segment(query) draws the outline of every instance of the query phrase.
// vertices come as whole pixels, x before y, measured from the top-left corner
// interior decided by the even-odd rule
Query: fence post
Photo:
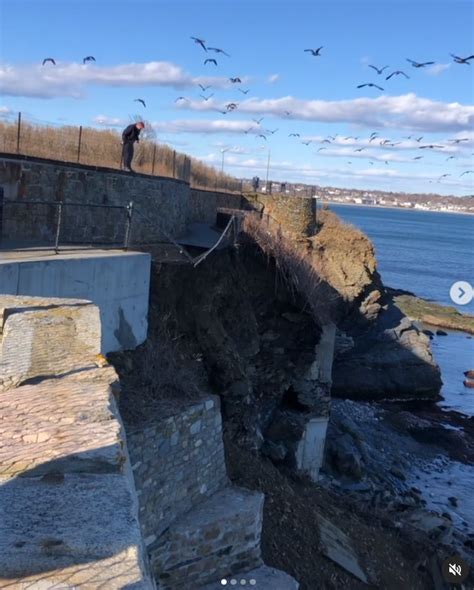
[[[176,176],[176,152],[174,149],[173,153],[172,166],[172,177],[175,178]]]
[[[156,150],[156,143],[154,143],[153,148],[153,152],[152,169],[152,175],[154,175],[155,166]]]
[[[57,223],[56,227],[55,246],[55,253],[58,254],[59,250],[59,243],[61,227],[62,217],[62,202],[59,202],[58,206]]]
[[[21,126],[21,112],[18,113],[17,133],[17,148],[16,150],[18,155],[20,152],[20,146]]]
[[[79,128],[78,146],[77,153],[77,161],[79,164],[80,160],[81,149],[82,135],[82,124]]]
[[[129,246],[131,231],[132,220],[133,210],[133,205],[134,205],[133,201],[130,201],[128,206],[127,207],[127,219],[125,236],[124,245],[124,250],[128,250]]]

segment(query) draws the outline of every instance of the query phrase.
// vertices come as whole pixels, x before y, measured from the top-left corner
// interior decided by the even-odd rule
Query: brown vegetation
[[[18,124],[10,122],[0,122],[0,152],[13,153],[69,162],[79,162],[83,164],[107,167],[120,169],[122,150],[120,132],[109,130],[101,130],[90,127],[83,127],[79,149],[80,128],[72,126],[63,126],[41,125],[22,122],[20,129],[20,136],[18,144]],[[135,171],[147,174],[177,178],[191,182],[192,187],[236,191],[240,190],[240,181],[228,175],[221,173],[197,159],[175,151],[171,147],[156,142],[149,138],[145,138],[136,146],[134,164]]]
[[[336,292],[323,280],[314,266],[307,251],[286,238],[279,225],[269,219],[267,224],[261,221],[259,213],[253,214],[249,213],[244,216],[242,231],[249,237],[256,242],[263,252],[274,259],[278,269],[286,280],[288,288],[304,297],[315,319],[319,325],[324,325],[330,321],[334,321],[339,298]]]

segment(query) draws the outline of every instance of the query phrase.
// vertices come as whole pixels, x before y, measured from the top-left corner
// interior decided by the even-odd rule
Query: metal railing
[[[126,214],[125,223],[125,229],[122,249],[128,250],[130,243],[131,230],[133,211],[133,201],[130,201],[128,205],[114,205],[70,202],[54,201],[28,200],[23,200],[14,199],[2,200],[0,194],[0,211],[6,206],[16,205],[29,206],[44,206],[56,208],[56,214],[54,234],[54,251],[58,255],[61,238],[61,233],[63,222],[63,212],[65,208],[70,207],[97,209],[122,210]],[[2,218],[5,219],[5,215],[2,211]],[[78,242],[83,244],[87,242]],[[71,241],[68,242],[70,246]]]

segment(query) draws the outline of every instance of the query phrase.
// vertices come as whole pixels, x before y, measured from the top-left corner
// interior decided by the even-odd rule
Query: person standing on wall
[[[140,132],[145,126],[143,122],[138,122],[130,125],[126,127],[122,133],[122,144],[123,146],[122,157],[124,169],[128,171],[133,172],[131,165],[133,159],[134,151],[134,143],[139,141]]]

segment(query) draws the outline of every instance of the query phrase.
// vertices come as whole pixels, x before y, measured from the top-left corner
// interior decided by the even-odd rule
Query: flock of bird
[[[244,130],[245,135],[255,130],[255,137],[267,141],[267,137],[276,133],[279,129],[265,129],[260,126],[265,117],[251,120],[257,125]],[[393,142],[388,139],[381,139],[378,132],[372,132],[368,138],[368,146],[360,147],[353,151],[357,153],[361,153],[374,142],[378,141],[380,147],[394,147],[402,142]],[[207,46],[204,39],[192,36],[191,40],[207,54],[211,53],[231,58],[230,54],[221,48]],[[347,142],[360,140],[360,137],[347,136],[342,138],[337,134],[323,139],[320,144],[347,145],[339,141]],[[414,68],[419,69],[434,65],[435,61],[428,61],[420,62],[406,57],[407,62]],[[468,65],[474,59],[474,55],[463,57],[450,53],[454,63]],[[199,83],[198,85],[203,94],[198,95],[206,102],[213,98],[215,93],[204,94],[213,87]],[[237,110],[240,105],[236,102],[231,101],[225,105],[224,110],[215,109],[224,115]],[[396,69],[384,76],[387,82],[394,77],[403,76],[406,80],[411,77],[402,70]],[[304,53],[310,53],[312,57],[322,57],[323,46],[304,49]],[[445,145],[429,143],[415,146],[422,150],[444,149]],[[389,65],[379,67],[368,63],[368,67],[375,71],[378,76],[383,76]],[[383,87],[373,82],[367,82],[357,85],[357,89],[368,87],[384,91]],[[231,85],[242,85],[242,79],[238,76],[227,78]],[[206,57],[203,62],[205,66],[209,64],[218,67],[218,59]],[[454,145],[458,145],[470,138],[454,138],[447,141]],[[403,139],[411,140],[419,144],[423,140],[423,136],[418,137],[408,136]],[[90,55],[83,58],[83,65],[96,61],[94,56]],[[51,56],[43,60],[42,65],[50,63],[55,67],[56,61]],[[177,96],[175,103],[190,101],[186,96]],[[143,98],[136,98],[133,102],[139,102],[145,109],[147,105]],[[251,89],[236,88],[245,97]],[[303,145],[308,146],[312,144],[313,139],[300,140]],[[452,175],[448,173],[444,173],[438,178],[438,182]],[[461,172],[460,177],[469,174],[474,174],[473,169]],[[287,137],[301,138],[300,133],[292,132]],[[424,157],[420,155],[412,158],[413,162],[420,160]],[[287,110],[282,112],[287,117],[291,116],[292,112]],[[316,153],[326,150],[328,147],[320,146]],[[457,157],[452,155],[446,159],[447,162]],[[390,161],[386,160],[384,164],[388,165]],[[374,161],[370,161],[369,165],[374,165]],[[347,164],[353,164],[349,160]]]

